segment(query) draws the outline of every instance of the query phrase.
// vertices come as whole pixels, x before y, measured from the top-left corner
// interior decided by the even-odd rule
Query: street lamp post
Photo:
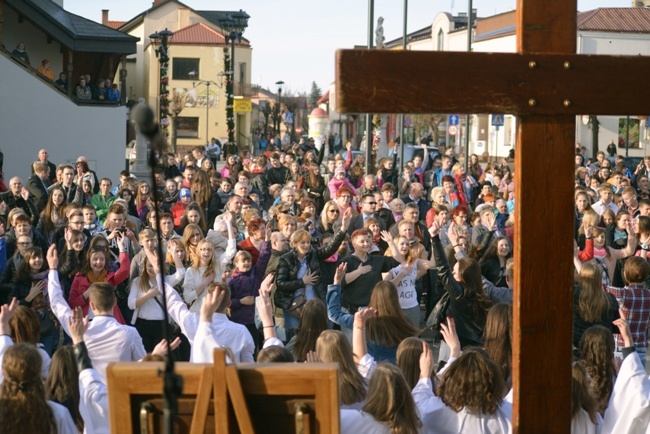
[[[225,16],[218,22],[225,32],[226,45],[230,40],[231,46],[231,53],[230,57],[224,49],[224,60],[226,72],[229,76],[226,82],[227,103],[226,106],[226,116],[228,128],[228,139],[231,145],[235,142],[234,134],[235,126],[233,105],[234,97],[234,79],[235,57],[235,40],[241,41],[243,33],[248,24],[249,15],[245,12],[241,10]]]
[[[187,74],[192,78],[193,89],[200,85],[206,85],[206,125],[205,129],[206,133],[206,145],[210,143],[209,134],[209,109],[210,105],[209,101],[210,93],[210,85],[214,85],[221,88],[223,85],[223,78],[225,75],[222,71],[218,75],[221,79],[220,83],[214,81],[208,80],[194,79],[197,73],[196,71],[191,71]]]
[[[165,136],[168,136],[168,128],[170,124],[169,115],[170,117],[169,108],[170,104],[168,87],[169,81],[168,71],[169,67],[169,62],[168,49],[174,34],[174,33],[166,28],[163,30],[152,34],[148,36],[155,48],[155,54],[159,61],[160,78],[159,87],[159,123]]]
[[[282,81],[278,81],[275,83],[278,89],[278,109],[277,126],[276,133],[279,139],[280,134],[281,120],[282,109],[281,105],[281,101],[282,87],[285,83]]]

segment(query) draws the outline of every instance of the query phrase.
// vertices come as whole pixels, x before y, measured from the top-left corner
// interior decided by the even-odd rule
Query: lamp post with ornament
[[[154,52],[159,61],[160,80],[159,85],[159,123],[163,133],[167,138],[168,134],[168,128],[170,124],[170,115],[169,108],[170,104],[168,87],[169,83],[169,78],[168,74],[169,68],[169,59],[168,50],[174,33],[166,28],[164,30],[151,34],[149,38],[155,48]]]

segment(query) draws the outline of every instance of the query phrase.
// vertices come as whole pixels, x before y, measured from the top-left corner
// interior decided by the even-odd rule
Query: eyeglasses
[[[31,246],[34,244],[31,242],[18,242],[17,245],[22,247],[26,247]]]
[[[192,238],[199,237],[200,239],[201,235],[201,234],[198,233],[192,234],[191,238],[192,236]]]
[[[328,213],[339,213],[339,210],[334,209],[330,209],[329,211],[328,209]]]
[[[377,202],[373,202],[375,201],[371,202],[366,202],[367,205],[377,205]]]

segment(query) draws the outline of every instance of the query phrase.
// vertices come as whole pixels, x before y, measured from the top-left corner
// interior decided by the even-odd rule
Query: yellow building
[[[109,21],[107,10],[103,16],[109,25],[129,34],[140,38],[137,53],[127,58],[127,66],[129,86],[127,92],[129,99],[136,101],[143,96],[148,104],[158,110],[159,102],[159,64],[155,52],[156,48],[148,36],[167,28],[174,33],[169,49],[169,89],[172,108],[174,100],[182,103],[182,109],[178,115],[177,145],[181,147],[204,145],[214,136],[224,142],[227,137],[224,65],[224,48],[231,45],[226,45],[225,32],[218,24],[218,19],[231,12],[225,11],[197,11],[176,0],[155,0],[151,8],[124,23]],[[246,98],[251,96],[251,81],[252,49],[247,39],[235,42],[234,93],[236,99]],[[251,146],[251,112],[235,112],[235,138],[240,146]],[[211,82],[208,97],[207,81]]]

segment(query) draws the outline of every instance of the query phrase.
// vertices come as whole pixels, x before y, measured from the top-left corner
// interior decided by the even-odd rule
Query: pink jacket
[[[328,186],[330,193],[330,198],[332,199],[336,198],[336,194],[340,188],[344,186],[348,188],[352,191],[355,196],[358,194],[357,190],[350,182],[346,177],[342,181],[335,178],[333,178],[329,181]]]

